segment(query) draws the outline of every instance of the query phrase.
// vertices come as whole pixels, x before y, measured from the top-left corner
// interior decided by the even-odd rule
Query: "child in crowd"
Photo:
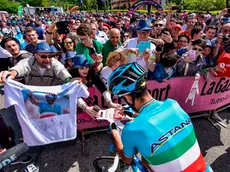
[[[165,53],[160,59],[160,63],[159,61],[156,65],[155,71],[153,72],[149,72],[149,78],[155,80],[157,80],[159,82],[164,82],[162,81],[168,82],[168,79],[175,76],[176,72],[175,64],[179,58],[179,57],[175,51],[171,51],[167,53]]]
[[[216,65],[216,58],[212,56],[212,52],[213,48],[212,44],[210,40],[206,40],[206,45],[202,54],[204,58],[207,65],[206,64],[206,68],[211,67],[217,66]]]
[[[65,67],[69,72],[71,70],[74,64],[73,63],[73,59],[76,54],[76,52],[74,51],[69,51],[65,53],[66,57],[65,55]]]

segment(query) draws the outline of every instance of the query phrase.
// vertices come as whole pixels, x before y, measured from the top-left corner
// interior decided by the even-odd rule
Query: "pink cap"
[[[182,30],[182,28],[180,24],[176,24],[172,26],[173,29],[177,29],[176,28],[180,30]]]

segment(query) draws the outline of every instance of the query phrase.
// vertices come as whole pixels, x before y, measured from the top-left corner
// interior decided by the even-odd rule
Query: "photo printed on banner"
[[[62,95],[48,92],[44,92],[32,91],[27,89],[23,89],[22,92],[26,109],[27,109],[28,118],[31,119],[36,119],[47,118],[61,115],[65,114],[69,114],[70,112],[69,97],[66,95]]]

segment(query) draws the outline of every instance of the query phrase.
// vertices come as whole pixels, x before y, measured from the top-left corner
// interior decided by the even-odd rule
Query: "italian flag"
[[[206,169],[206,163],[200,151],[200,150],[196,137],[194,130],[193,128],[189,135],[173,147],[170,148],[156,155],[153,153],[150,157],[146,158],[147,162],[149,162],[149,166],[155,171],[153,172],[169,172],[167,171],[174,172],[204,172]]]

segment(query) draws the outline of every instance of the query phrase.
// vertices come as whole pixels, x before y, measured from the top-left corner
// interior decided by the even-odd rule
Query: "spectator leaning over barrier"
[[[1,47],[7,50],[12,56],[10,59],[10,63],[9,66],[12,67],[16,65],[20,60],[31,57],[32,55],[32,54],[25,50],[20,50],[20,45],[19,41],[15,38],[11,37],[7,38],[4,38],[1,42]]]
[[[197,41],[192,42],[192,47],[191,47],[195,52],[194,54],[190,54],[189,52],[184,54],[177,64],[176,68],[176,72],[177,72],[176,76],[195,76],[196,79],[199,79],[201,74],[205,72],[206,63],[204,58],[203,57],[202,53],[206,45],[206,44],[205,40],[201,39],[195,40]]]
[[[34,56],[29,58],[24,59],[22,60],[13,67],[8,70],[10,71],[2,71],[0,74],[0,83],[5,83],[8,75],[10,79],[15,79],[19,77],[24,77],[26,86],[27,85],[46,86],[52,86],[62,84],[69,81],[71,78],[71,76],[65,68],[60,62],[53,58],[55,55],[52,48],[46,43],[43,42],[36,45],[35,50]]]
[[[25,47],[25,51],[26,50],[31,53],[34,53],[35,52],[35,48],[38,43],[42,42],[42,41],[38,39],[38,36],[37,31],[32,27],[30,26],[26,28],[26,36],[29,42],[29,44]]]
[[[77,32],[78,35],[80,40],[81,40],[76,46],[76,50],[77,54],[84,54],[89,62],[93,62],[93,66],[97,72],[101,70],[103,66],[102,61],[103,57],[101,53],[102,53],[103,45],[99,42],[96,40],[95,40],[90,37],[91,33],[91,28],[90,24],[83,23],[78,27]]]
[[[103,63],[104,67],[106,65],[106,61],[109,54],[109,53],[114,51],[118,49],[122,44],[120,40],[120,31],[118,29],[114,28],[110,30],[109,33],[109,39],[104,45],[102,51],[103,59]]]
[[[108,88],[107,82],[109,77],[113,70],[114,70],[119,66],[125,64],[129,63],[128,62],[128,57],[123,53],[118,51],[114,51],[114,52],[109,53],[109,55],[106,61],[107,66],[104,67],[100,72],[100,77],[102,81],[103,81],[107,88]]]
[[[113,103],[110,92],[107,91],[107,89],[102,81],[99,76],[100,75],[97,75],[92,67],[91,67],[93,63],[89,61],[88,60],[85,55],[81,54],[83,55],[78,55],[74,56],[73,60],[74,64],[72,70],[71,68],[70,72],[73,78],[72,80],[81,78],[83,84],[84,84],[89,88],[93,86],[97,86],[95,87],[100,91],[103,96],[108,107],[112,108],[116,108],[120,109],[121,107],[119,104]],[[84,111],[93,117],[98,117],[99,113],[98,112],[94,110],[92,104],[88,104],[81,98],[79,98],[78,101],[78,107],[79,107]]]
[[[176,66],[175,66],[179,58],[178,54],[174,51],[169,51],[171,52],[166,53],[162,56],[161,56],[160,60],[161,61],[156,64],[155,71],[153,72],[149,72],[149,78],[155,80],[157,80],[159,82],[169,82],[169,79],[176,76]]]

